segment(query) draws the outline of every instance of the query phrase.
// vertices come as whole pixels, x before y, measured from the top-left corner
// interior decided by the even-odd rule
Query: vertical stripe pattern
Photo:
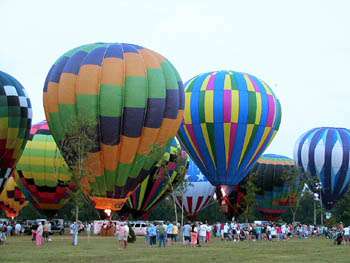
[[[189,161],[186,153],[182,151],[180,146],[176,139],[173,139],[172,143],[166,150],[161,160],[151,169],[149,174],[136,190],[132,194],[129,198],[127,203],[122,209],[121,214],[132,214],[133,218],[145,218],[156,206],[162,200],[177,187],[178,183],[182,181],[187,171]]]
[[[281,117],[281,108],[278,100],[271,90],[264,82],[249,74],[231,71],[219,71],[200,74],[187,82],[185,86],[185,109],[184,120],[178,132],[179,139],[194,162],[213,185],[236,185],[244,179],[256,161],[269,145],[279,128]]]
[[[348,191],[350,182],[350,130],[345,128],[322,127],[320,128],[314,128],[300,136],[295,145],[294,152],[294,157],[298,165],[307,173],[318,178],[322,186],[321,194],[323,203],[326,209],[331,209],[340,198]]]
[[[208,206],[212,200],[215,190],[215,189],[201,172],[194,162],[190,159],[189,167],[185,178],[187,183],[186,189],[184,190],[183,195],[176,196],[176,202],[178,206],[181,210],[182,204],[185,212],[186,212],[188,218],[195,219],[199,212]]]

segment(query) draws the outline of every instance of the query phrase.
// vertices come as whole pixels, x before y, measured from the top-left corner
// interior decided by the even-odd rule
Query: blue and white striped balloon
[[[350,180],[350,130],[343,128],[322,127],[320,128],[315,128],[303,134],[298,140],[295,145],[294,154],[294,158],[297,163],[304,171],[309,173],[313,176],[317,176],[322,185],[322,199],[323,203],[327,209],[331,209],[334,204],[338,200],[348,191]]]

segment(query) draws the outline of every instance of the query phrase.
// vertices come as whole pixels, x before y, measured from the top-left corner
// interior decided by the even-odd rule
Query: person
[[[350,226],[346,226],[348,227],[344,227],[344,238],[345,244],[349,244],[350,240]]]
[[[207,224],[207,229],[206,238],[206,242],[208,242],[209,243],[211,239],[212,231],[213,231],[212,226],[211,226]]]
[[[157,233],[159,242],[159,246],[160,248],[163,244],[163,247],[165,247],[166,234],[167,226],[164,225],[164,223],[160,223],[157,227]]]
[[[148,229],[149,241],[150,246],[156,245],[157,230],[155,225],[152,223],[151,223]]]
[[[43,233],[43,226],[41,222],[40,221],[36,230],[36,245],[38,246],[42,246],[44,244]]]
[[[52,229],[52,225],[51,222],[48,222],[48,232],[47,237],[48,241],[52,241],[52,239],[50,237]]]
[[[176,243],[178,240],[178,235],[179,229],[177,224],[176,221],[173,225],[172,240],[172,241]]]
[[[9,222],[7,226],[7,230],[6,234],[8,237],[12,235],[13,228],[11,224]]]
[[[22,228],[20,223],[18,221],[15,225],[15,235],[17,236],[21,235],[21,230]]]
[[[200,224],[199,229],[199,242],[201,245],[205,243],[206,241],[207,232],[207,228],[208,228],[206,224],[204,223],[205,224]]]
[[[191,246],[193,247],[197,245],[198,241],[198,229],[196,225],[197,224],[192,224],[191,233]]]
[[[127,241],[129,233],[129,229],[125,222],[121,222],[120,226],[118,228],[118,238],[120,246],[121,247],[125,249],[127,248]]]
[[[259,240],[263,239],[262,238],[262,228],[260,224],[257,224],[255,228],[256,235],[256,239]]]
[[[183,235],[183,239],[184,245],[186,245],[190,244],[191,240],[191,226],[189,221],[188,223],[186,223],[183,227],[182,233]]]
[[[229,236],[228,237],[229,231],[229,224],[227,223],[225,223],[223,229],[223,239],[227,241]]]
[[[91,224],[89,223],[87,223],[86,227],[86,231],[88,239],[90,238],[91,232]]]
[[[173,235],[173,231],[174,225],[170,222],[169,222],[166,227],[167,241],[170,244],[172,244]]]
[[[43,226],[43,237],[46,242],[48,241],[49,235],[49,226],[47,221],[46,221]]]
[[[72,236],[72,244],[73,246],[77,246],[78,244],[78,239],[79,229],[79,225],[77,221],[75,221],[72,225],[71,223],[70,229],[70,233]]]
[[[1,222],[0,223],[0,245],[5,243],[6,241],[6,233],[7,229],[6,228],[6,224]]]

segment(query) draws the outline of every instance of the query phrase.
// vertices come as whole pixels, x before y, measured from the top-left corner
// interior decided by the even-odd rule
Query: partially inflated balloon
[[[22,208],[26,206],[28,203],[25,198],[25,197],[21,191],[18,187],[13,177],[11,176],[7,181],[5,184],[4,188],[0,195],[0,210],[3,210],[8,218],[14,218],[18,216]]]
[[[179,131],[179,139],[192,159],[212,184],[216,186],[221,185],[236,185],[244,179],[256,161],[272,140],[280,125],[281,109],[279,102],[268,85],[252,75],[231,71],[217,71],[198,75],[187,82],[185,89],[185,110],[184,121]]]
[[[216,199],[218,200],[220,207],[222,211],[229,220],[230,220],[234,217],[236,218],[242,214],[245,211],[246,207],[246,193],[245,184],[243,183],[238,184],[240,185],[232,186],[222,185],[216,187]]]
[[[298,188],[297,185],[299,181],[298,168],[293,160],[285,156],[273,154],[264,154],[258,161],[251,173],[255,176],[257,191],[256,196],[257,210],[263,214],[266,219],[273,220],[279,219],[281,215],[286,213],[290,207],[295,205],[297,192]]]
[[[122,211],[133,215],[133,218],[137,218],[141,217],[146,219],[153,208],[178,186],[178,185],[184,178],[187,171],[188,163],[188,156],[181,148],[175,138],[164,154],[162,159],[150,170],[150,173],[137,189],[133,193],[128,200]]]
[[[59,147],[66,140],[73,123],[86,119],[93,123],[95,147],[90,151],[85,166],[91,171],[91,176],[85,177],[82,183],[84,192],[92,197],[97,209],[119,210],[126,201],[129,196],[146,177],[150,169],[162,156],[167,145],[176,134],[183,117],[184,101],[184,95],[182,82],[176,70],[168,60],[154,51],[136,45],[121,43],[97,43],[82,46],[68,52],[58,59],[49,71],[44,88],[44,107],[51,131]],[[66,159],[70,167],[74,166]],[[63,152],[65,159],[68,154]]]
[[[22,85],[13,77],[5,73],[0,71],[0,193],[7,179],[12,173],[13,169],[21,155],[28,138],[31,125],[32,113],[30,101]]]
[[[320,128],[315,128],[303,134],[298,140],[295,145],[294,153],[294,157],[298,165],[302,168],[304,172],[309,173],[312,177],[317,177],[321,184],[321,198],[323,203],[327,209],[331,209],[340,198],[348,191],[350,182],[350,130],[343,128],[322,127]]]
[[[193,220],[197,217],[201,210],[202,210],[208,206],[212,200],[215,191],[215,187],[211,185],[204,175],[201,173],[199,169],[192,160],[190,160],[189,167],[185,178],[188,184],[184,190],[183,194],[176,197],[176,202],[179,208],[183,207],[183,208],[186,213],[188,218]]]
[[[21,158],[16,167],[15,179],[30,202],[43,214],[48,216],[52,216],[65,205],[75,187],[71,180],[72,176],[71,172],[65,162],[59,151],[47,125],[46,121],[33,125],[30,134],[30,139],[27,144]]]

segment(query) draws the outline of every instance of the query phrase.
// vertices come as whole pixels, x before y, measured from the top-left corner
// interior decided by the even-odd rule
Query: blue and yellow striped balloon
[[[244,73],[229,71],[219,71],[201,74],[188,81],[185,88],[185,112],[184,121],[178,133],[179,139],[191,157],[203,173],[213,185],[236,185],[243,179],[272,140],[279,127],[281,118],[281,107],[278,100],[268,85],[254,76]]]

